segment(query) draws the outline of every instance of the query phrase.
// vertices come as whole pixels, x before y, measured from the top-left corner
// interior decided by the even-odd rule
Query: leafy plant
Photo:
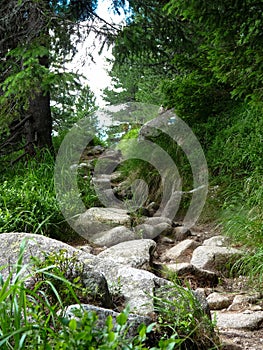
[[[34,268],[36,271],[32,283],[35,285],[39,283],[43,283],[43,290],[48,298],[51,305],[55,305],[57,300],[56,293],[58,293],[63,302],[64,305],[68,305],[74,303],[78,300],[87,303],[100,304],[100,295],[97,294],[95,290],[89,290],[84,283],[84,279],[86,278],[86,274],[84,266],[84,263],[80,262],[76,254],[69,255],[66,250],[59,250],[61,251],[47,254],[44,254],[43,260],[32,258],[34,264]],[[37,272],[49,267],[49,275],[39,272]],[[68,286],[69,282],[74,290],[74,296]],[[48,281],[52,284],[44,283]],[[67,280],[67,284],[63,282]]]
[[[179,285],[176,281],[170,284],[163,286],[157,296],[154,297],[155,308],[157,315],[157,329],[161,335],[161,339],[160,342],[167,342],[173,339],[174,345],[174,349],[202,349],[219,348],[219,340],[216,333],[214,331],[214,325],[202,307],[199,301],[192,291]]]

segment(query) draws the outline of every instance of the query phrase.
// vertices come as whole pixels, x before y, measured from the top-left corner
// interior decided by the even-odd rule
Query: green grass
[[[224,232],[230,237],[235,244],[244,245],[252,250],[256,248],[260,248],[262,244],[263,236],[263,213],[257,206],[250,208],[244,205],[233,205],[233,203],[231,207],[230,204],[223,212],[221,219],[221,224],[222,222]]]
[[[210,166],[212,184],[218,186],[217,192],[214,200],[218,202],[218,215],[215,217],[218,221],[222,228],[222,232],[231,238],[232,242],[244,250],[244,256],[235,264],[235,273],[249,275],[256,286],[258,280],[262,280],[263,272],[262,258],[263,236],[263,216],[262,212],[263,202],[263,166],[262,162],[263,156],[262,138],[263,128],[263,103],[259,104],[243,104],[237,108],[233,108],[230,120],[216,134],[208,153],[208,162]]]
[[[55,161],[53,155],[47,151],[41,154],[40,160],[38,157],[30,159],[25,162],[21,161],[16,164],[12,167],[8,168],[0,176],[0,233],[7,232],[24,232],[41,234],[64,241],[68,241],[76,237],[76,233],[72,230],[65,220],[58,205],[54,188],[54,167]],[[89,182],[85,182],[80,173],[79,185],[83,200],[87,208],[92,206],[98,201],[94,190],[90,187]]]
[[[263,247],[259,246],[257,249],[251,250],[244,250],[244,253],[242,257],[233,265],[232,270],[231,270],[234,275],[243,275],[248,276],[250,284],[251,285],[252,285],[254,289],[259,291],[260,292],[262,291],[263,275]]]
[[[179,285],[177,280],[175,279],[171,285],[167,285],[161,288],[157,295],[154,299],[155,307],[157,314],[157,325],[159,328],[162,335],[162,339],[169,339],[173,337],[179,349],[217,349],[219,345],[218,337],[214,330],[214,324],[205,313],[200,303],[194,295],[192,291]]]
[[[26,162],[20,162],[9,169],[1,176],[0,206],[0,232],[20,231],[44,234],[48,234],[55,228],[55,224],[63,220],[63,216],[59,213],[59,209],[55,198],[53,182],[53,175],[54,161],[51,153],[46,153],[43,160],[40,162],[36,159],[29,160]]]
[[[222,232],[231,238],[234,244],[244,248],[248,253],[236,266],[242,266],[240,273],[248,274],[253,278],[261,280],[263,275],[263,265],[261,260],[263,243],[263,216],[262,212],[263,204],[263,138],[263,103],[240,103],[236,102],[224,109],[215,117],[209,117],[205,123],[192,121],[191,127],[204,149],[210,173],[210,185],[206,204],[200,219],[201,223],[219,223],[222,228]],[[160,181],[155,170],[148,163],[137,160],[130,160],[123,164],[122,169],[126,175],[135,174],[144,179],[149,184],[151,200],[159,202],[161,196]],[[165,135],[160,135],[157,139],[152,141],[160,146],[166,152],[171,155],[179,170],[183,183],[183,189],[192,187],[192,173],[184,153]],[[182,199],[177,217],[183,216],[189,204],[186,197]],[[126,139],[137,137],[136,133],[128,133]],[[252,260],[255,267],[250,266]]]

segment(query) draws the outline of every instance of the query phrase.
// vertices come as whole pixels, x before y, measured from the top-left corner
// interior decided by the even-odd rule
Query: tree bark
[[[27,122],[25,126],[25,132],[27,148],[26,150],[31,156],[35,155],[36,151],[35,149],[47,148],[53,151],[52,138],[52,120],[50,104],[50,94],[41,90],[37,92],[33,92],[30,100],[28,113],[29,113],[31,117]],[[44,57],[40,59],[40,63],[46,67],[48,66],[48,57]]]
[[[50,104],[50,93],[41,89],[41,82],[38,90],[32,92],[29,101],[29,107],[28,112],[31,117],[28,121],[25,126],[26,149],[25,151],[31,155],[35,155],[37,149],[47,148],[53,151],[52,142],[52,120]],[[30,32],[35,30],[36,22],[42,29],[42,33],[39,37],[39,40],[42,45],[49,45],[49,27],[46,22],[47,20],[45,12],[41,17],[40,9],[44,10],[49,7],[49,2],[46,0],[42,3],[43,8],[35,6],[30,7],[28,14],[28,28]],[[49,57],[48,56],[39,57],[39,63],[46,68],[49,68]]]

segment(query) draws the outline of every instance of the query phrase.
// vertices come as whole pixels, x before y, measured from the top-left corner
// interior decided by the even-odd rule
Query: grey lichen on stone
[[[1,273],[3,277],[7,276],[10,270],[17,262],[19,255],[21,245],[24,240],[26,243],[26,247],[23,254],[23,264],[30,264],[31,260],[31,257],[36,258],[40,258],[44,259],[44,255],[53,252],[58,252],[61,250],[66,250],[70,256],[75,254],[83,259],[87,262],[90,262],[95,256],[76,249],[65,243],[40,235],[33,234],[27,233],[2,233],[0,236],[1,243],[0,248],[0,266],[6,266],[6,268],[2,269]]]

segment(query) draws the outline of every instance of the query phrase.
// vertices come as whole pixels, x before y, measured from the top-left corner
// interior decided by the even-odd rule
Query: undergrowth
[[[245,249],[246,253],[238,265],[243,268],[239,271],[262,280],[263,272],[263,266],[261,261],[263,232],[263,216],[262,212],[263,202],[263,166],[262,162],[263,156],[263,104],[258,102],[242,103],[236,101],[221,110],[222,112],[197,121],[190,118],[185,118],[203,147],[208,165],[209,171],[209,189],[206,204],[199,220],[200,223],[218,223],[222,228],[222,232],[231,238],[233,243]],[[150,201],[160,202],[162,189],[160,185],[160,174],[149,164],[133,158],[122,165],[121,170],[134,181],[135,175],[148,183]],[[178,168],[182,180],[183,190],[187,191],[192,188],[193,179],[188,161],[180,148],[166,135],[160,134],[157,138],[150,141],[158,145],[170,155]],[[190,197],[186,196],[182,198],[176,218],[180,220],[189,206]],[[127,133],[123,140],[129,140],[137,137],[138,129]],[[251,261],[253,261],[254,266],[251,270]],[[126,151],[124,142],[122,147]]]
[[[231,118],[232,122],[218,133],[210,150],[209,158],[213,157],[214,161],[210,161],[214,173],[213,182],[217,182],[219,189],[219,197],[220,203],[218,221],[222,228],[223,233],[230,237],[233,243],[239,246],[244,250],[244,254],[241,259],[236,262],[235,268],[236,272],[250,276],[254,284],[263,277],[262,250],[263,228],[263,214],[262,210],[263,204],[263,166],[262,162],[263,156],[263,142],[262,138],[263,132],[263,104],[243,104],[241,108],[233,109]]]
[[[0,175],[0,233],[9,232],[24,232],[40,234],[48,236],[64,241],[68,241],[75,238],[76,234],[70,227],[65,220],[58,205],[54,188],[54,168],[55,160],[53,155],[49,151],[41,152],[41,160],[38,156],[34,158],[18,162],[4,171]],[[89,184],[80,173],[79,185],[83,200],[87,207],[91,207],[97,202],[97,198]]]
[[[147,201],[143,204],[146,206],[153,202],[159,205],[164,198],[169,199],[171,190],[174,186],[173,179],[176,178],[178,188],[182,185],[182,196],[180,205],[179,216],[182,216],[190,205],[191,197],[187,192],[193,189],[193,178],[190,164],[186,156],[182,150],[170,136],[160,131],[157,136],[151,138],[148,134],[147,139],[142,148],[136,144],[139,133],[137,128],[131,130],[124,135],[118,147],[128,160],[124,161],[118,168],[131,183],[137,179],[142,179],[148,185],[148,194]],[[172,169],[167,165],[166,161],[171,165]],[[165,154],[167,158],[160,159]],[[175,171],[175,167],[178,172],[178,177]]]
[[[214,324],[210,319],[210,315],[206,314],[200,302],[190,289],[180,286],[176,280],[170,284],[163,286],[154,298],[155,309],[157,314],[157,327],[162,335],[162,339],[170,339],[171,336],[176,343],[176,348],[184,350],[193,349],[218,349],[219,343],[218,336],[214,330]]]
[[[85,311],[81,304],[75,291],[76,281],[70,281],[64,274],[70,266],[70,261],[63,259],[59,260],[52,255],[41,264],[34,259],[28,264],[23,264],[23,257],[26,247],[26,240],[22,240],[17,262],[6,275],[5,266],[1,266],[0,284],[0,348],[4,350],[17,350],[30,349],[49,350],[97,349],[106,350],[110,349],[137,350],[209,349],[219,349],[217,337],[213,331],[213,325],[204,313],[198,302],[193,296],[192,292],[175,285],[171,285],[166,290],[162,290],[163,294],[155,298],[155,305],[157,316],[156,322],[149,325],[141,324],[133,336],[129,335],[129,325],[128,321],[129,311],[127,306],[117,317],[115,322],[111,315],[106,318],[103,325],[98,326],[98,317],[95,312]],[[79,306],[71,317],[67,312],[67,304],[64,300],[70,300]],[[60,271],[61,265],[63,267],[64,271]]]

